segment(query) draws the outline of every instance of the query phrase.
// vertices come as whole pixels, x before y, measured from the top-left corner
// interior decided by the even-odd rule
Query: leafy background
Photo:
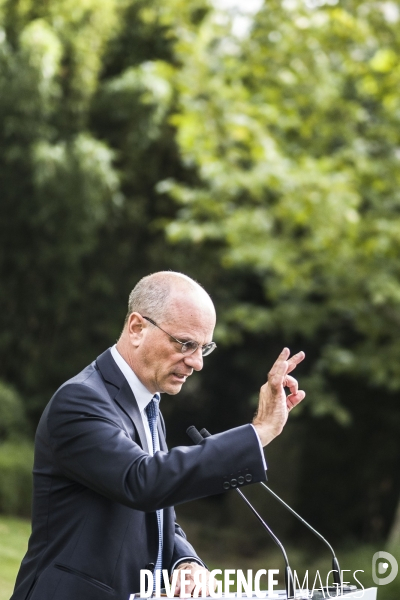
[[[242,2],[191,0],[1,0],[0,9],[0,509],[3,513],[29,517],[32,438],[40,413],[56,388],[116,341],[122,326],[128,293],[142,275],[162,269],[180,270],[197,279],[211,294],[218,310],[217,351],[177,398],[162,401],[171,445],[186,443],[185,428],[192,424],[217,432],[251,420],[259,388],[282,345],[305,350],[308,358],[297,373],[307,398],[281,436],[266,450],[270,484],[344,552],[352,570],[365,564],[368,577],[373,551],[389,547],[395,554],[400,544],[400,414],[398,407],[400,380],[400,93],[400,3],[351,0],[282,0]],[[180,507],[179,514],[206,559],[217,562],[220,557],[239,568],[247,561],[280,564],[269,542],[233,496],[225,495]],[[249,493],[300,562],[315,552],[312,540],[256,488]],[[382,598],[396,598],[395,583],[378,590]]]

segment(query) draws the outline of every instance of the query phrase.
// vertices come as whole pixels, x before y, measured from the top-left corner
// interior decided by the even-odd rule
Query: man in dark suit
[[[60,387],[47,406],[40,421],[35,440],[33,524],[28,550],[21,566],[12,600],[129,600],[130,595],[139,590],[140,569],[190,569],[192,581],[195,571],[207,569],[175,522],[173,505],[221,492],[231,488],[265,480],[265,466],[262,448],[281,432],[291,408],[303,399],[305,393],[298,390],[297,381],[288,374],[304,357],[303,352],[291,357],[285,348],[271,370],[268,382],[261,388],[258,412],[253,423],[213,436],[197,446],[166,449],[164,422],[157,409],[161,393],[173,395],[179,392],[187,377],[203,366],[203,358],[215,348],[212,338],[215,322],[215,311],[210,297],[196,282],[181,274],[161,271],[142,279],[130,294],[128,313],[122,334],[116,345],[105,352],[79,374]],[[290,393],[286,398],[284,386],[289,387]]]

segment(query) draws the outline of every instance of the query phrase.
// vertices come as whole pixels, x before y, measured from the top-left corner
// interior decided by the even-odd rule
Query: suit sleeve
[[[178,566],[180,562],[196,562],[201,565],[207,568],[207,566],[199,557],[193,547],[188,541],[184,532],[181,528],[178,523],[175,522],[175,543],[174,550],[169,568],[170,573]]]
[[[149,512],[225,491],[233,487],[261,481],[266,479],[257,439],[250,424],[230,430],[207,439],[197,446],[172,448],[169,452],[158,451],[151,457],[136,443],[131,439],[119,420],[117,413],[110,408],[110,403],[95,389],[85,384],[69,383],[60,388],[51,402],[47,415],[47,430],[55,462],[62,473],[71,479],[113,500],[138,510]]]

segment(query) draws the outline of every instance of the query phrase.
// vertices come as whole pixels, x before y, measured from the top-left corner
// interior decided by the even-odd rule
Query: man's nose
[[[184,359],[184,363],[191,368],[196,371],[200,371],[203,367],[203,358],[200,346],[195,352],[189,355],[185,355]]]

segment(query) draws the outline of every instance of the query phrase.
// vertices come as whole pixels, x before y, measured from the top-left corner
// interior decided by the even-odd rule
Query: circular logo
[[[372,576],[373,580],[376,585],[385,585],[391,583],[396,577],[398,573],[398,565],[397,561],[394,556],[387,552],[383,551],[379,551],[374,554],[372,560]],[[388,568],[391,567],[391,570]]]

